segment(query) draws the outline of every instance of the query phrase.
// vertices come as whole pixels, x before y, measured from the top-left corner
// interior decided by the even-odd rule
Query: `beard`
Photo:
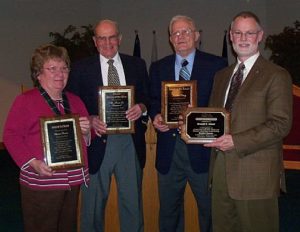
[[[238,57],[244,57],[248,58],[253,55],[257,53],[258,51],[258,43],[242,42],[238,43],[234,43],[232,44],[233,48],[236,53]]]

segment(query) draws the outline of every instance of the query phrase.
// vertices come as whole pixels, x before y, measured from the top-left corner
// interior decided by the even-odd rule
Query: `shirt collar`
[[[121,63],[121,59],[119,53],[117,52],[115,56],[112,58],[110,58],[114,60],[114,64],[118,64]],[[100,54],[99,57],[100,55],[100,60],[101,64],[105,64],[103,63],[107,64],[107,62],[109,59]]]
[[[187,57],[184,58],[182,57],[178,54],[176,54],[176,59],[175,64],[181,67],[181,63],[183,59],[186,59],[188,62],[188,66],[193,65],[195,55],[196,51],[195,49],[194,51],[190,53]]]
[[[258,51],[257,53],[253,55],[247,59],[243,62],[245,66],[245,69],[249,71],[252,67],[259,56],[260,54]],[[237,60],[237,63],[236,68],[238,67],[241,62],[238,58]]]

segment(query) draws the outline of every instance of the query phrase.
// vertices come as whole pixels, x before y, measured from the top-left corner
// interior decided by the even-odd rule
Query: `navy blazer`
[[[70,73],[68,83],[66,88],[80,97],[85,104],[90,115],[98,115],[98,95],[99,87],[103,85],[100,61],[100,57],[98,54],[94,56],[86,58],[73,64],[72,64]],[[126,85],[131,85],[135,86],[135,103],[144,103],[148,110],[149,106],[148,75],[145,61],[139,58],[123,54],[120,54],[126,80]],[[108,136],[104,135],[100,137],[96,136],[92,141],[90,146],[88,148],[88,157],[90,174],[93,174],[97,172],[102,162],[105,152],[107,137]],[[147,127],[147,116],[143,116],[135,122],[135,134],[132,135],[141,168],[145,166],[146,155],[145,134]]]
[[[213,79],[216,72],[227,65],[224,59],[213,55],[196,50],[193,67],[191,75],[191,80],[197,80],[197,107],[207,107],[213,83]],[[150,115],[153,121],[156,114],[161,114],[161,81],[175,81],[175,63],[176,55],[174,54],[162,59],[152,64],[150,68],[150,94],[151,100]],[[159,172],[163,174],[168,173],[171,164],[176,138],[178,133],[178,129],[171,129],[166,132],[161,132],[157,131],[157,150],[156,167]],[[206,148],[201,145],[189,144],[187,146],[192,169],[197,173],[201,173],[208,172],[210,153],[210,149]]]

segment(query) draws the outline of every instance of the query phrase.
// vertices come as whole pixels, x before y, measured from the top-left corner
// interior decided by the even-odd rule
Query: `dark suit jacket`
[[[89,57],[72,65],[69,80],[67,85],[67,89],[78,95],[84,102],[90,115],[98,115],[98,90],[99,86],[103,86],[100,61],[99,55],[94,55],[96,56]],[[122,54],[120,56],[124,70],[127,85],[131,85],[135,86],[135,103],[144,103],[148,109],[148,95],[148,75],[145,61],[139,58]],[[100,137],[97,136],[93,139],[91,144],[88,148],[89,169],[91,174],[93,174],[97,172],[102,162],[105,152],[107,135]],[[146,147],[145,142],[145,132],[147,128],[147,116],[143,116],[135,122],[135,134],[132,135],[133,139],[140,163],[140,166],[143,168],[145,164]]]
[[[216,72],[226,66],[226,62],[222,58],[196,50],[193,67],[191,75],[191,80],[197,80],[197,84],[198,94],[197,98],[199,107],[207,107],[213,83],[213,78]],[[174,54],[162,59],[152,64],[150,68],[150,83],[151,81],[150,90],[151,101],[150,114],[152,121],[156,115],[161,113],[161,81],[175,81],[175,63],[176,55]],[[171,129],[167,132],[157,132],[157,152],[156,167],[159,172],[164,174],[168,173],[173,156],[176,137],[178,133],[177,129]],[[203,173],[208,171],[210,153],[210,149],[205,148],[201,145],[187,145],[191,164],[194,171],[198,173]]]
[[[239,91],[234,103],[231,115],[231,133],[233,137],[235,148],[229,151],[225,152],[226,176],[229,194],[234,199],[240,200],[261,199],[275,197],[279,194],[280,186],[285,189],[284,182],[282,147],[282,140],[288,133],[290,129],[292,121],[292,85],[289,73],[281,67],[277,66],[260,56],[256,61]],[[225,97],[226,89],[230,80],[235,64],[215,74],[216,76],[210,102],[210,106],[215,107],[222,107]],[[217,152],[213,152],[211,160],[210,175],[211,177]]]

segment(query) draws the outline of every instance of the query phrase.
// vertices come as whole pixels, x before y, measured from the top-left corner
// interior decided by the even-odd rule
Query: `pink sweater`
[[[87,184],[89,181],[87,155],[87,151],[85,141],[82,141],[84,156],[85,167],[76,169],[56,171],[54,175],[50,177],[40,177],[27,163],[33,159],[44,160],[43,150],[40,127],[40,117],[53,117],[55,115],[37,89],[33,89],[18,96],[15,100],[8,115],[4,130],[3,140],[8,151],[16,163],[20,168],[20,183],[29,187],[36,189],[68,189],[74,185],[79,185],[83,183]],[[67,93],[67,95],[72,113],[82,116],[88,116],[88,113],[83,103],[80,98],[73,94]]]

